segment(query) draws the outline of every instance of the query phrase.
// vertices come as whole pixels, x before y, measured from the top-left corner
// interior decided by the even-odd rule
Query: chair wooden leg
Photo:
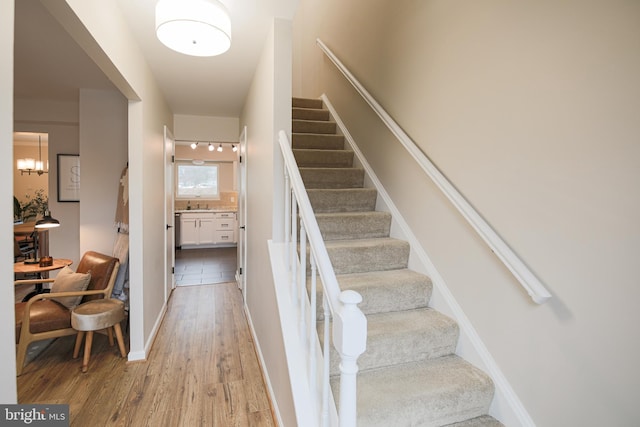
[[[20,342],[17,347],[16,366],[16,372],[17,376],[21,375],[24,367],[26,356],[28,346],[28,342],[27,344]]]
[[[91,350],[94,331],[89,331],[86,333],[85,346],[83,358],[82,373],[86,373],[88,369],[88,365],[90,357]]]
[[[113,332],[111,327],[109,327],[107,328],[107,332],[109,343],[109,345],[112,346],[114,345]]]
[[[74,347],[73,356],[74,359],[78,357],[82,341],[84,337],[85,333],[85,331],[78,331]]]
[[[121,328],[120,323],[116,323],[113,327],[114,328],[118,344],[120,351],[122,357],[126,357],[126,354],[124,342]]]

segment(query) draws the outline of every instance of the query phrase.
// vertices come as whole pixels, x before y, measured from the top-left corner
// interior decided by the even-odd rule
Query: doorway
[[[48,208],[49,198],[49,178],[48,133],[26,132],[13,132],[14,172],[13,188],[14,204],[14,223],[35,221],[37,217],[42,217]]]
[[[187,249],[180,249],[176,250],[175,272],[176,286],[189,286],[205,284],[213,284],[231,282],[236,282],[237,256],[237,251],[236,247],[223,247],[219,248]]]

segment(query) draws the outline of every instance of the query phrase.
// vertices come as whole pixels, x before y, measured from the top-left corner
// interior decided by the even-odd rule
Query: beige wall
[[[80,202],[80,254],[90,250],[112,255],[117,235],[115,216],[121,174],[127,163],[127,101],[119,92],[111,91],[81,89],[80,94],[80,145],[79,149],[81,170]]]
[[[276,180],[275,152],[276,148],[276,132],[280,129],[290,129],[290,107],[291,101],[290,76],[290,61],[277,61],[282,55],[291,57],[290,22],[275,19],[271,33],[265,43],[240,119],[240,124],[247,127],[247,208],[246,227],[248,231],[246,280],[247,286],[245,297],[250,322],[256,337],[256,343],[266,370],[278,412],[285,426],[294,426],[296,422],[281,332],[267,245],[268,240],[273,238],[273,223],[277,220],[272,212],[280,198],[280,182]],[[279,106],[284,106],[289,115],[284,118],[279,112]]]
[[[438,1],[375,1],[367,0],[315,2],[303,0],[295,22],[294,94],[315,97],[326,92],[444,279],[537,426],[637,425],[640,421],[634,402],[640,375],[636,360],[640,345],[633,332],[640,319],[636,306],[640,295],[635,264],[640,257],[640,201],[638,160],[640,156],[640,3],[636,1],[547,1],[527,3]],[[376,124],[376,119],[314,44],[319,36],[343,61],[429,157],[548,287],[554,298],[543,307],[533,304],[518,284],[436,189],[410,161],[390,135]]]

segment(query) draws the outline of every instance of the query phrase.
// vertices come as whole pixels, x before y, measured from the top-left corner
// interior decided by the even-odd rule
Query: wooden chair
[[[15,307],[17,358],[17,376],[22,373],[24,366],[28,347],[32,342],[76,334],[77,332],[71,325],[71,309],[51,298],[82,296],[81,303],[100,298],[110,298],[119,267],[119,262],[116,258],[88,250],[83,256],[75,272],[92,274],[88,287],[85,291],[46,293],[37,294],[26,302],[16,303]],[[15,284],[53,283],[55,279],[35,279],[33,280],[18,280]]]

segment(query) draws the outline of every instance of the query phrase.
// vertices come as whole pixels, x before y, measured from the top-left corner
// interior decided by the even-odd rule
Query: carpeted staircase
[[[391,218],[389,213],[375,211],[377,193],[375,189],[363,188],[364,170],[353,166],[353,152],[345,150],[344,137],[336,133],[336,123],[331,121],[329,111],[323,108],[322,100],[293,98],[292,147],[341,289],[353,289],[362,295],[363,301],[359,306],[368,318],[367,351],[359,358],[358,391],[358,425],[364,427],[434,426],[493,427],[503,425],[487,414],[494,392],[493,382],[486,374],[454,354],[459,334],[458,326],[455,321],[428,307],[432,286],[428,277],[407,269],[410,248],[407,242],[389,237]],[[332,357],[332,387],[337,401],[338,359],[336,353]]]

